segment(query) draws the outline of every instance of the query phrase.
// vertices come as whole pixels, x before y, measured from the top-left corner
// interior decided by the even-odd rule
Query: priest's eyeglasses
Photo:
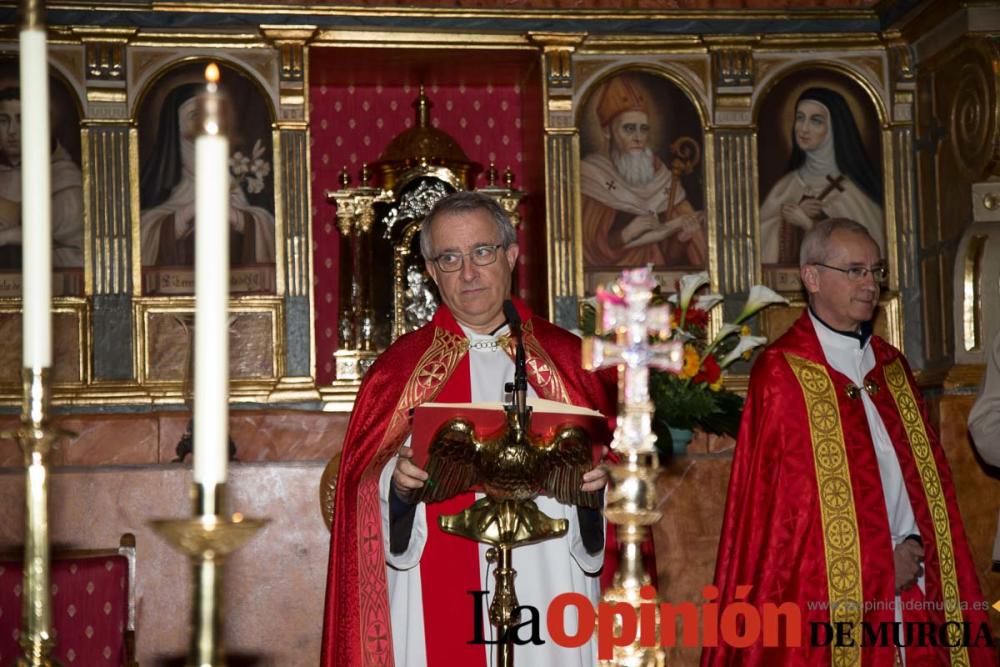
[[[870,273],[875,283],[880,284],[885,283],[888,277],[888,270],[886,266],[878,265],[872,267],[854,266],[845,269],[840,267],[833,266],[818,262],[812,264],[829,269],[845,273],[852,282],[859,282],[864,280]]]
[[[475,266],[487,266],[493,264],[497,259],[499,249],[503,248],[502,244],[479,245],[466,253],[448,251],[440,254],[432,260],[439,269],[444,272],[455,272],[462,268],[465,256],[469,257]]]

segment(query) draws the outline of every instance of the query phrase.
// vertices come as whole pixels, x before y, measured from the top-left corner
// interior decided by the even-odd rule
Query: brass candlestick
[[[18,667],[51,667],[59,664],[50,655],[54,645],[51,629],[50,553],[48,526],[48,456],[54,442],[66,433],[50,425],[48,420],[50,396],[50,369],[45,368],[22,369],[23,395],[20,429],[12,433],[4,433],[2,437],[18,440],[23,452],[26,469],[26,514],[22,630],[19,641],[24,655],[15,662]]]
[[[151,522],[152,527],[173,547],[188,556],[192,562],[193,596],[189,650],[186,666],[191,667],[221,667],[225,666],[223,600],[222,595],[223,566],[226,556],[240,548],[266,523],[267,519],[248,519],[237,513],[228,518],[224,515],[225,484],[208,486],[196,482],[191,489],[194,499],[194,515],[191,519],[157,520]]]
[[[641,545],[649,534],[649,526],[660,520],[655,487],[658,463],[651,423],[654,409],[648,394],[648,370],[650,366],[675,372],[682,366],[683,348],[681,342],[649,344],[651,332],[665,339],[670,329],[670,315],[668,306],[648,307],[655,281],[648,268],[625,271],[617,284],[616,292],[599,295],[598,330],[615,333],[615,341],[610,343],[597,338],[585,339],[584,367],[599,368],[616,365],[619,372],[619,418],[611,447],[621,456],[621,463],[611,466],[606,513],[607,520],[616,525],[620,554],[619,566],[610,588],[605,591],[602,599],[607,603],[624,602],[633,606],[638,616],[640,604],[651,602],[640,597],[640,589],[651,582],[642,562]],[[641,647],[636,639],[631,645],[615,648],[612,661],[602,661],[602,665],[621,665],[631,667],[658,667],[665,664],[665,651],[659,647]],[[616,617],[615,634],[621,631]]]

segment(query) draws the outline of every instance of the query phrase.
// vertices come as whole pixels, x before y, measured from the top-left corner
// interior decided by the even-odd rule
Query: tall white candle
[[[46,33],[43,26],[24,27],[20,34],[20,51],[22,219],[23,313],[23,365],[27,368],[50,368],[52,361],[51,296],[52,252],[50,160],[50,135]]]
[[[199,101],[202,128],[195,141],[195,285],[196,307],[195,333],[194,454],[194,482],[210,485],[226,481],[228,453],[228,384],[229,364],[228,341],[229,243],[228,207],[230,184],[228,164],[229,148],[221,113],[222,98],[217,89],[219,71],[217,65],[211,64],[206,69],[207,89]]]

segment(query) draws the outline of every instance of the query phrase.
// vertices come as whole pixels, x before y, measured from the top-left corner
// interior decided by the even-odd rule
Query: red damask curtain
[[[326,202],[323,190],[339,188],[339,172],[346,166],[356,186],[362,164],[376,162],[384,148],[393,138],[416,122],[412,106],[422,82],[432,103],[431,122],[457,140],[471,160],[487,167],[492,160],[501,174],[509,165],[516,176],[515,186],[534,194],[521,209],[524,220],[520,244],[524,249],[528,240],[535,244],[532,228],[544,225],[541,215],[535,213],[541,198],[540,95],[536,77],[531,75],[535,62],[526,55],[487,55],[472,51],[458,59],[453,54],[447,63],[428,62],[428,55],[414,55],[411,61],[398,51],[380,52],[337,49],[315,49],[311,51],[310,119],[311,136],[313,244],[315,280],[315,317],[318,383],[324,384],[333,380],[333,354],[337,345],[339,235],[335,223],[335,208]],[[544,279],[539,286],[536,270],[544,270],[544,251],[539,258],[529,252],[518,272],[521,296],[533,302],[536,292],[545,298]],[[476,187],[487,185],[481,173]]]

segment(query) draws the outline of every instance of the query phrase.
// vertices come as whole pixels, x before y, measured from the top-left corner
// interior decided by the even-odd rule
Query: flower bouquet
[[[749,359],[754,349],[766,343],[766,337],[752,335],[747,322],[763,309],[776,303],[788,303],[786,299],[761,284],[753,286],[743,309],[733,322],[724,324],[709,341],[708,328],[710,311],[723,301],[723,295],[697,293],[709,284],[708,272],[682,276],[677,293],[665,299],[674,306],[671,313],[672,327],[669,339],[684,344],[684,364],[678,373],[650,371],[650,397],[655,407],[653,426],[659,448],[670,451],[673,438],[670,429],[691,431],[696,428],[713,434],[737,436],[743,404],[741,396],[724,388],[727,369],[739,359]],[[596,328],[596,310],[593,304],[584,304],[581,326],[585,333],[592,334]],[[603,297],[599,289],[598,300]]]

